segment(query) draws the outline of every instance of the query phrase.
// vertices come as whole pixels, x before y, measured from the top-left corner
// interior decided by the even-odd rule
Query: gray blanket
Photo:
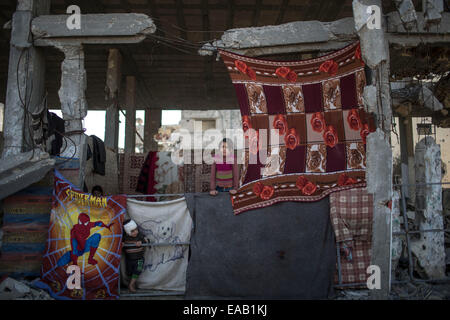
[[[187,205],[194,222],[194,229],[191,238],[191,253],[187,271],[186,298],[197,299],[241,299],[325,299],[333,293],[333,276],[336,264],[336,256],[334,236],[329,217],[329,201],[327,197],[317,202],[308,203],[292,202],[283,202],[265,208],[248,211],[236,216],[233,213],[229,193],[220,193],[216,196],[186,194]]]

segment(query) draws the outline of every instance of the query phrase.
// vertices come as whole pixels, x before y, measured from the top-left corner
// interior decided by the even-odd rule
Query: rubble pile
[[[54,300],[48,293],[42,290],[38,290],[31,287],[29,282],[25,280],[19,281],[8,277],[0,281],[0,300]]]

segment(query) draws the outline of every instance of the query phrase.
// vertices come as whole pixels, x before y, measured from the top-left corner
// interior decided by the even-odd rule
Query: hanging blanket
[[[166,151],[162,151],[153,154],[152,156],[141,154],[119,154],[119,161],[120,165],[119,176],[119,192],[125,194],[137,194],[142,193],[146,194],[159,193],[183,193],[184,189],[183,171],[183,167],[176,164],[171,160],[171,153]],[[146,173],[141,173],[146,165],[150,165],[145,169]],[[149,182],[153,185],[150,189]],[[151,162],[146,163],[147,159]],[[140,176],[142,180],[139,182]],[[160,196],[159,200],[163,200]]]
[[[368,193],[366,189],[361,188],[337,192],[330,195],[330,216],[336,238],[337,246],[340,251],[341,279],[341,284],[350,284],[361,283],[365,284],[369,275],[366,271],[371,259],[373,210],[373,196]],[[335,277],[336,284],[339,284],[339,276],[337,270]]]
[[[333,290],[333,277],[335,270],[336,254],[335,243],[329,215],[329,202],[328,197],[314,203],[284,202],[268,207],[255,210],[255,215],[243,215],[233,216],[228,194],[220,193],[214,197],[207,194],[196,195],[186,194],[189,209],[194,218],[194,229],[191,241],[191,253],[187,273],[186,298],[191,299],[211,298],[216,299],[230,298],[259,299],[326,299]]]
[[[246,150],[241,186],[236,195],[232,197],[234,213],[238,214],[247,210],[268,206],[280,201],[316,201],[335,191],[365,186],[366,153],[365,149],[366,135],[375,130],[373,119],[364,111],[363,100],[363,89],[365,85],[364,63],[360,59],[359,43],[355,43],[335,52],[312,60],[286,62],[255,59],[219,50],[235,88],[241,111]],[[270,130],[279,130],[272,134]],[[265,134],[261,129],[267,130]]]
[[[200,164],[183,164],[184,185],[184,189],[186,193],[195,193],[208,192],[210,191],[211,169],[211,165],[204,163]]]
[[[52,202],[53,171],[49,171],[46,175],[45,178],[21,191],[4,199],[2,203],[3,212],[3,235],[0,258],[0,276],[6,274],[11,277],[17,278],[21,278],[26,276],[35,277],[39,276],[46,242]]]
[[[160,202],[147,202],[128,199],[127,204],[128,215],[137,223],[141,232],[149,239],[152,246],[146,250],[145,257],[144,269],[137,281],[138,288],[145,289],[185,291],[186,271],[188,260],[188,251],[191,234],[192,224],[192,219],[187,208],[185,198],[175,200]],[[122,268],[122,276],[126,277],[124,268]]]
[[[55,170],[55,178],[52,208],[46,248],[43,258],[41,270],[41,279],[34,285],[48,290],[53,297],[59,299],[118,299],[119,264],[122,245],[122,223],[126,208],[126,198],[122,196],[96,197],[81,192]],[[68,278],[67,269],[73,265],[79,266],[80,275],[80,288],[69,289],[71,282]]]

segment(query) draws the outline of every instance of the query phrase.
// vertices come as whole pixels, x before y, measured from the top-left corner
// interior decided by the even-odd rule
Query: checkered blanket
[[[232,197],[234,213],[238,214],[251,209],[268,206],[280,201],[316,201],[336,191],[365,186],[366,153],[365,148],[366,136],[375,129],[373,118],[365,112],[363,104],[363,89],[365,85],[364,63],[361,61],[359,43],[355,43],[335,52],[312,60],[283,62],[264,60],[247,57],[220,50],[220,54],[228,70],[235,89],[241,110],[246,152],[241,186],[236,195]]]
[[[373,205],[373,197],[364,189],[360,188],[337,192],[330,195],[330,216],[334,231],[338,250],[340,254],[341,276],[341,284],[365,283],[369,275],[365,271],[370,264],[372,237]],[[335,275],[335,283],[339,284],[338,269]]]

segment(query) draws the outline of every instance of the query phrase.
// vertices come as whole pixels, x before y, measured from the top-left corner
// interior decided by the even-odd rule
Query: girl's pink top
[[[238,169],[237,160],[234,155],[228,156],[225,160],[222,154],[220,154],[213,157],[214,161],[211,167],[210,190],[215,190],[217,186],[227,188],[232,188],[237,189],[239,186],[239,173]]]

